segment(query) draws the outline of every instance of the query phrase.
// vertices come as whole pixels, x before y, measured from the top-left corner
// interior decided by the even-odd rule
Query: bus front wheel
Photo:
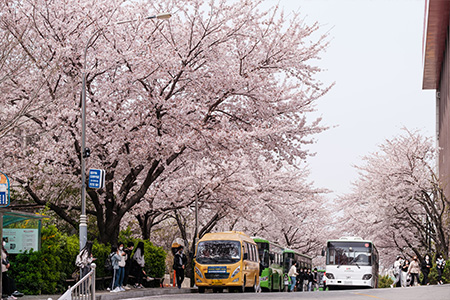
[[[205,293],[205,287],[198,287],[198,292],[201,293]]]

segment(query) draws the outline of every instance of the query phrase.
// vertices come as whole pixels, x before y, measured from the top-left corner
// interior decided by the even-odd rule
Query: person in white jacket
[[[393,274],[395,278],[394,282],[391,284],[391,288],[395,287],[399,281],[401,283],[402,278],[401,266],[403,265],[403,261],[401,257],[399,256],[397,256],[395,263],[394,261],[393,270]]]
[[[119,244],[118,251],[118,255],[119,255],[121,259],[118,264],[119,266],[118,275],[118,279],[117,284],[119,288],[120,291],[125,291],[123,284],[125,269],[127,257],[127,255],[124,250],[124,244],[120,242]]]
[[[297,268],[297,262],[295,262],[291,267],[288,273],[288,275],[291,279],[291,283],[289,291],[291,292],[293,291],[296,284],[296,276],[298,275]]]

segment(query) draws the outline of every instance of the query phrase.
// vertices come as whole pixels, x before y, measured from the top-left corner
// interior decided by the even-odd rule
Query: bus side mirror
[[[321,251],[321,256],[325,256],[325,251],[323,248]]]
[[[248,259],[248,253],[244,253],[243,259],[246,260]]]

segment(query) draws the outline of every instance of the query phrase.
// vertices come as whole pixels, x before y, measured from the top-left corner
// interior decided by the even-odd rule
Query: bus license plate
[[[226,273],[227,269],[227,267],[225,266],[209,266],[208,269],[208,273]]]
[[[212,283],[214,285],[222,285],[222,281],[220,280],[213,280]]]

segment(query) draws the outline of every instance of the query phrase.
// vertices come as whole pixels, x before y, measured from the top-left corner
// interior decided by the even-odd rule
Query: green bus
[[[283,269],[284,277],[283,275],[284,286],[285,286],[284,290],[287,291],[287,287],[290,285],[291,281],[290,277],[288,275],[289,270],[294,263],[297,262],[298,264],[298,268],[305,269],[303,268],[312,269],[312,258],[308,256],[287,248],[286,247],[283,251]]]
[[[283,280],[283,254],[284,248],[281,246],[267,240],[263,238],[257,237],[252,237],[256,243],[258,247],[258,251],[260,262],[260,286],[263,291],[282,291],[284,287]]]

